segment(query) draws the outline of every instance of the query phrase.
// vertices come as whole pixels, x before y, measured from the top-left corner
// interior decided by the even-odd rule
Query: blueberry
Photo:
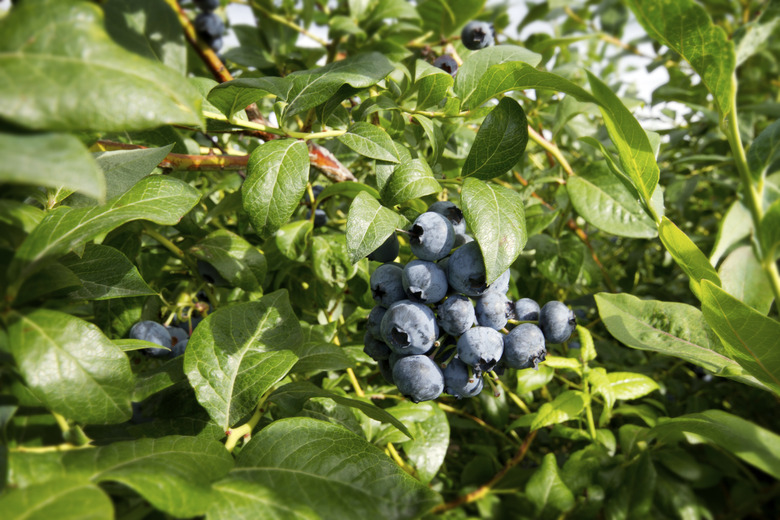
[[[475,241],[474,240],[474,239],[471,235],[465,234],[456,234],[455,239],[454,247],[459,247],[467,243]]]
[[[321,209],[316,209],[314,212],[313,227],[321,227],[326,225],[328,221],[328,217],[326,212]],[[311,219],[312,211],[308,210],[306,215],[306,219]]]
[[[459,399],[473,397],[479,394],[483,388],[483,378],[469,374],[468,366],[456,357],[452,359],[443,372],[445,386],[444,391],[449,394]]]
[[[379,306],[375,306],[371,311],[367,319],[367,323],[366,328],[375,338],[380,340],[382,339],[381,332],[381,321],[387,309],[383,307]]]
[[[441,301],[446,295],[449,287],[445,272],[436,264],[430,261],[418,260],[413,260],[404,267],[402,279],[404,289],[410,300],[420,303],[431,304]]]
[[[528,323],[524,323],[516,327],[508,334],[504,336],[504,363],[511,368],[519,369],[532,368],[537,369],[539,362],[545,359],[547,351],[545,345],[545,337],[541,329],[534,324]]]
[[[490,288],[486,282],[486,278],[484,261],[479,246],[476,242],[470,242],[460,247],[453,252],[448,263],[448,279],[451,287],[456,291],[472,297],[477,297],[482,295]]]
[[[199,36],[204,40],[210,44],[215,40],[219,38],[224,34],[225,28],[224,23],[218,15],[212,12],[201,12],[196,17],[194,21],[194,27]]]
[[[508,268],[501,276],[492,283],[490,285],[488,292],[497,292],[505,295],[509,291],[510,277],[510,272]],[[514,315],[514,312],[511,313]]]
[[[413,355],[399,359],[393,368],[393,378],[401,394],[416,403],[423,401],[435,399],[440,396],[444,389],[444,378],[441,370],[434,361],[423,355]]]
[[[443,70],[453,76],[455,75],[458,69],[458,64],[452,56],[448,55],[441,55],[434,60],[433,65],[434,66]]]
[[[166,326],[166,329],[170,335],[172,340],[172,345],[176,345],[178,342],[186,340],[189,338],[189,334],[182,328],[178,327]]]
[[[576,318],[574,313],[563,303],[559,301],[550,301],[541,308],[539,315],[539,326],[544,334],[546,341],[550,343],[562,343],[569,339],[576,326]]]
[[[390,305],[382,320],[381,325],[382,336],[388,346],[395,352],[406,355],[423,354],[429,351],[438,337],[439,331],[433,312],[426,306],[407,300],[402,300]]]
[[[402,279],[403,270],[400,266],[388,263],[380,266],[370,275],[370,285],[374,301],[379,305],[386,308],[395,302],[406,299],[406,294],[404,290]]]
[[[185,351],[188,344],[189,339],[185,339],[178,342],[172,346],[171,354],[171,358],[177,357],[183,355]]]
[[[220,4],[220,0],[193,0],[198,8],[204,11],[212,11],[218,8]]]
[[[166,348],[148,348],[143,350],[144,353],[153,357],[166,357],[170,354],[172,345],[171,336],[164,326],[159,323],[147,320],[138,322],[131,327],[129,334],[129,338],[143,340],[158,344]]]
[[[214,39],[209,42],[209,46],[216,52],[220,50],[223,46],[224,42],[222,37],[219,37]]]
[[[446,217],[434,212],[425,212],[418,217],[409,231],[411,249],[413,254],[422,260],[435,261],[443,258],[448,255],[454,245],[455,235],[452,225]]]
[[[495,43],[495,32],[492,24],[483,21],[475,20],[466,24],[462,30],[461,35],[461,41],[466,48],[472,50],[476,50],[491,46]]]
[[[371,260],[385,263],[394,261],[398,256],[400,249],[399,241],[396,234],[392,233],[380,246],[368,255],[368,259]]]
[[[488,327],[499,330],[506,326],[509,317],[512,313],[513,309],[513,305],[506,295],[496,291],[489,291],[478,299],[476,305],[476,314],[478,325]]]
[[[528,298],[522,298],[514,303],[515,316],[518,321],[535,321],[539,319],[540,308],[538,304],[535,300]]]
[[[380,372],[386,381],[391,384],[395,384],[393,379],[392,372],[392,368],[389,360],[378,360],[378,364]]]
[[[203,280],[208,283],[218,287],[224,287],[229,285],[228,283],[214,266],[207,262],[199,259],[197,262],[197,267],[200,275]]]
[[[454,336],[460,336],[474,325],[476,321],[475,311],[470,299],[460,294],[448,297],[438,308],[439,324],[444,331]]]
[[[465,235],[466,231],[466,222],[462,211],[453,203],[449,201],[437,201],[430,206],[427,211],[440,214],[448,219],[452,225],[456,235]]]
[[[363,352],[376,361],[385,360],[389,359],[391,352],[390,348],[383,342],[373,337],[373,335],[367,330],[364,336],[364,347]]]
[[[465,363],[474,368],[476,376],[479,377],[484,372],[492,370],[502,357],[503,351],[503,335],[496,330],[488,327],[478,326],[470,329],[463,334],[459,339],[457,343],[458,357]]]

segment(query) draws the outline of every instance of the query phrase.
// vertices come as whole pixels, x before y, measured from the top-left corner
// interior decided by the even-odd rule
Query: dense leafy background
[[[546,1],[530,4],[522,21],[509,16],[509,5],[475,0],[244,1],[259,24],[230,27],[239,43],[215,55],[192,30],[197,7],[187,0],[20,0],[0,17],[0,389],[0,508],[3,518],[416,518],[780,518],[780,366],[778,317],[780,236],[780,11],[777,2],[668,0]],[[511,268],[510,297],[566,301],[580,322],[570,341],[553,347],[539,370],[509,370],[474,399],[410,403],[385,381],[361,347],[367,316],[373,304],[367,281],[376,264],[365,257],[438,199],[458,203],[482,252],[490,281]],[[184,356],[162,361],[140,353],[148,344],[127,338],[130,327],[142,318],[195,329]],[[499,45],[471,52],[459,42],[460,28],[475,17],[495,24]],[[667,77],[644,104],[627,74],[634,66]],[[431,65],[441,53],[456,56],[461,65],[455,77]],[[209,262],[220,276],[204,278],[198,262]],[[327,225],[314,227],[314,209],[326,211]],[[400,260],[412,257],[402,233]],[[312,203],[312,184],[325,189]]]

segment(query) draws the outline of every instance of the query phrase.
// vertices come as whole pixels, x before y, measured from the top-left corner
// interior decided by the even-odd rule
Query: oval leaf
[[[436,180],[430,167],[423,159],[412,159],[399,164],[384,185],[382,191],[382,200],[390,207],[414,199],[440,192],[442,188]]]
[[[198,258],[211,264],[230,285],[242,288],[247,291],[254,291],[260,289],[265,278],[267,267],[266,257],[257,248],[239,236],[227,230],[216,230],[190,248],[190,252]]]
[[[627,372],[611,372],[606,375],[610,382],[613,394],[616,399],[630,400],[644,396],[659,388],[657,383],[651,378],[642,374]]]
[[[126,256],[116,249],[108,246],[93,244],[88,244],[80,258],[74,254],[68,255],[59,261],[81,280],[82,287],[69,295],[71,299],[99,300],[157,294],[146,283],[141,276],[136,267]]]
[[[336,138],[342,143],[349,148],[363,156],[379,160],[395,163],[399,162],[392,140],[385,130],[375,125],[365,122],[357,122],[350,126],[346,133]]]
[[[350,207],[346,227],[346,242],[350,261],[354,264],[375,250],[397,229],[404,227],[409,223],[404,217],[383,206],[367,192],[360,192],[354,199]]]
[[[488,93],[495,88],[491,84],[499,78],[498,74],[494,76],[486,74],[492,66],[501,64],[514,65],[526,65],[532,69],[541,62],[541,55],[532,52],[525,48],[511,45],[501,45],[486,48],[471,54],[466,58],[457,73],[454,86],[454,91],[463,101],[464,108],[475,108],[501,91],[496,90],[492,95]],[[472,96],[476,98],[476,102],[471,101]]]
[[[111,499],[96,485],[69,477],[62,477],[40,484],[34,485],[9,492],[0,497],[0,509],[5,520],[21,520],[55,518],[59,520],[110,520],[114,518],[114,509]]]
[[[582,392],[576,391],[565,391],[560,394],[551,402],[543,404],[539,409],[530,427],[533,431],[549,425],[558,424],[576,418],[585,407],[588,396]]]
[[[505,96],[484,120],[478,132],[463,166],[462,177],[473,177],[486,180],[504,174],[516,164],[523,156],[528,140],[528,132],[526,115],[519,103],[511,98]]]
[[[705,280],[711,281],[720,287],[721,283],[717,273],[707,258],[686,234],[667,218],[663,217],[659,229],[659,237],[667,250],[678,265],[690,277],[691,287],[695,295],[700,299],[700,285]]]

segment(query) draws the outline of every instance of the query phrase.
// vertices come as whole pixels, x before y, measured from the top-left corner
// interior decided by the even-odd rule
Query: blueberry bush
[[[519,21],[505,4],[473,0],[234,0],[247,15],[245,25],[228,23],[228,0],[16,0],[0,17],[0,516],[4,519],[288,519],[532,518],[695,519],[780,518],[780,325],[777,302],[780,297],[780,5],[773,1],[615,0],[535,1]],[[661,78],[643,101],[637,77]]]

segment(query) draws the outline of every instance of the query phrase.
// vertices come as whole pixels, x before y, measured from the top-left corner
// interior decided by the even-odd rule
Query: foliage
[[[0,335],[0,510],[5,518],[251,518],[405,518],[442,516],[449,518],[778,518],[780,462],[778,319],[780,222],[779,23],[777,2],[697,2],[693,0],[547,1],[531,5],[516,28],[505,4],[488,7],[480,0],[246,1],[259,26],[232,26],[239,43],[218,56],[194,32],[195,4],[170,0],[19,0],[0,20],[0,290],[3,294]],[[567,343],[553,346],[538,371],[509,369],[474,399],[410,403],[384,380],[361,346],[372,301],[368,278],[377,265],[365,257],[439,199],[458,203],[485,259],[488,283],[510,268],[510,297],[565,301],[578,315],[577,333]],[[192,334],[184,356],[161,360],[143,355],[148,342],[126,338],[132,325],[142,319],[187,327]],[[628,57],[669,76],[641,109],[636,86],[625,78]],[[493,23],[498,44],[471,52],[460,43],[460,30],[473,18]],[[460,64],[455,77],[431,64],[444,53]],[[198,269],[205,261],[219,273],[219,283]],[[411,258],[408,240],[400,232],[402,261]],[[316,210],[325,210],[327,224],[315,227]],[[225,19],[226,0],[215,13]]]

